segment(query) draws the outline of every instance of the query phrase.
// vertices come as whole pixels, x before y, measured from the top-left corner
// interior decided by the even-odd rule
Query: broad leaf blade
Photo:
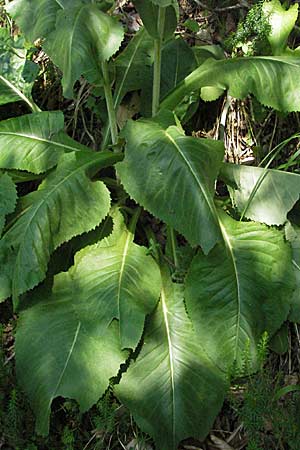
[[[224,213],[220,213],[225,244],[219,244],[206,256],[199,252],[192,264],[186,280],[186,302],[188,312],[197,331],[201,342],[205,343],[205,351],[219,366],[229,369],[235,360],[238,368],[242,368],[245,358],[250,359],[251,365],[250,369],[255,369],[257,361],[257,347],[263,333],[267,332],[270,337],[278,330],[287,317],[290,306],[290,297],[295,287],[295,282],[291,258],[291,249],[284,239],[283,232],[257,223],[247,223],[235,221]]]
[[[128,231],[120,214],[114,213],[115,226],[112,235],[96,244],[88,247],[79,252],[75,257],[75,264],[64,276],[64,284],[66,292],[75,292],[79,302],[73,306],[83,320],[90,320],[90,311],[97,315],[97,326],[99,336],[105,333],[113,319],[119,319],[118,334],[122,348],[135,348],[140,340],[144,326],[145,316],[152,312],[159,298],[161,281],[158,267],[151,256],[147,255],[147,249],[133,243],[133,235]]]
[[[253,94],[262,104],[284,112],[298,111],[300,107],[300,90],[299,86],[300,66],[300,58],[291,56],[272,57],[274,56],[264,56],[260,57],[235,58],[211,62],[195,70],[180,83],[177,88],[167,96],[161,104],[161,108],[166,109],[173,110],[180,101],[188,94],[201,88],[212,86],[224,90],[228,90],[230,95],[236,98],[244,98],[249,94]]]
[[[162,38],[165,39],[172,37],[177,25],[179,13],[178,4],[177,2],[166,2],[169,4],[167,5],[156,4],[150,0],[135,0],[135,5],[146,29],[149,34],[153,39],[157,39],[159,37],[158,22],[159,10],[159,6],[162,6],[166,8],[165,12],[165,16],[164,31]]]
[[[3,229],[5,221],[5,216],[13,212],[15,208],[17,199],[17,194],[16,187],[9,175],[5,174],[0,174],[0,236],[1,236]]]
[[[0,122],[0,168],[9,169],[25,170],[37,174],[47,171],[57,164],[59,157],[64,153],[76,151],[88,151],[89,149],[70,138],[62,131],[64,127],[64,118],[62,112],[41,112],[10,119]]]
[[[165,96],[173,89],[189,74],[197,67],[196,59],[192,50],[185,41],[183,38],[178,37],[175,39],[169,40],[163,47],[162,55],[161,98]]]
[[[13,294],[14,298],[34,287],[44,279],[50,255],[56,248],[73,237],[96,227],[108,213],[110,205],[110,195],[104,184],[99,181],[93,183],[87,177],[85,172],[89,167],[96,166],[100,168],[111,164],[120,158],[108,153],[92,154],[70,154],[63,155],[58,168],[43,181],[38,190],[22,198],[23,210],[18,219],[4,235],[0,242],[0,299],[3,300]]]
[[[153,437],[157,447],[161,450],[176,450],[178,442],[183,439],[192,436],[203,439],[209,431],[214,419],[222,404],[226,390],[225,375],[206,357],[199,340],[186,313],[183,298],[183,286],[171,282],[168,276],[164,274],[161,301],[156,311],[147,325],[145,332],[144,344],[140,353],[136,360],[122,377],[120,384],[116,388],[116,394],[124,404],[128,406],[139,426]]]
[[[287,214],[298,200],[300,193],[300,175],[288,172],[284,172],[278,170],[230,164],[223,164],[220,171],[221,175],[228,185],[230,193],[233,203],[244,217],[271,225],[282,225],[287,219]]]
[[[143,88],[145,83],[151,76],[153,60],[153,41],[152,39],[143,27],[132,39],[122,53],[118,56],[114,62],[116,73],[116,82],[114,98],[114,104],[115,108],[120,104],[126,93]]]
[[[124,32],[122,27],[115,19],[98,9],[96,5],[90,4],[83,4],[78,7],[67,8],[58,12],[57,15],[56,30],[48,37],[44,47],[46,51],[55,63],[63,72],[63,79],[62,81],[65,97],[72,97],[73,93],[73,86],[75,82],[82,75],[86,75],[89,79],[95,76],[99,80],[100,63],[109,59],[119,48],[123,39]],[[60,45],[63,41],[64,45]]]
[[[218,219],[213,200],[215,182],[223,156],[223,145],[219,142],[183,136],[179,130],[174,126],[164,129],[161,125],[150,120],[142,120],[137,122],[130,121],[126,127],[124,133],[127,142],[124,162],[117,164],[118,174],[126,190],[132,198],[153,214],[163,220],[185,236],[192,245],[201,245],[206,254],[221,237]]]
[[[65,273],[55,276],[53,293],[47,296],[42,291],[21,314],[16,337],[16,361],[18,381],[27,394],[36,417],[36,433],[47,435],[49,430],[49,418],[52,401],[58,396],[63,396],[77,400],[83,413],[90,408],[104,393],[108,386],[110,378],[117,375],[120,364],[126,360],[127,353],[121,351],[117,331],[116,323],[112,323],[105,333],[99,336],[97,323],[99,310],[94,310],[94,303],[85,302],[86,318],[89,312],[90,321],[78,316],[78,304],[84,300],[77,295],[75,290],[68,291],[65,287]]]
[[[56,15],[66,1],[63,0],[15,0],[6,5],[6,9],[21,29],[28,40],[32,42],[38,39],[47,37],[48,34],[52,32],[55,27]]]

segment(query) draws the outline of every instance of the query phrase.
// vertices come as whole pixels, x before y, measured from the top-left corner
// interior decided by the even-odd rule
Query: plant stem
[[[158,29],[159,37],[154,40],[154,69],[153,86],[152,109],[152,117],[158,112],[160,100],[160,93],[161,71],[161,60],[163,37],[164,32],[165,16],[165,8],[159,7],[158,20]]]
[[[114,107],[112,94],[110,82],[108,69],[108,65],[106,61],[105,61],[101,64],[104,84],[104,89],[107,108],[109,121],[112,143],[114,146],[117,142],[118,136],[118,130],[117,126],[116,115]]]

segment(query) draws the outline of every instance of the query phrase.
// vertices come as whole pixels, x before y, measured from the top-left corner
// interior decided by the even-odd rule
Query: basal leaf
[[[0,122],[0,168],[24,170],[37,174],[44,172],[48,170],[57,164],[59,158],[63,153],[77,151],[89,151],[89,149],[75,141],[63,132],[64,126],[64,118],[62,112],[40,112],[13,118]]]
[[[108,60],[119,48],[124,34],[122,26],[112,17],[98,9],[96,5],[92,4],[83,4],[77,8],[72,7],[60,10],[57,14],[56,28],[46,41],[44,47],[46,51],[55,63],[63,72],[63,79],[62,81],[65,97],[72,97],[73,93],[73,86],[82,74],[90,78],[96,74],[100,73],[101,62]]]
[[[115,224],[113,234],[96,244],[85,248],[75,255],[75,265],[66,273],[61,275],[61,280],[64,280],[65,291],[71,299],[73,291],[76,295],[78,300],[74,307],[78,317],[86,321],[95,320],[94,315],[97,315],[97,327],[99,336],[105,334],[113,319],[118,319],[118,334],[122,348],[135,348],[140,340],[144,326],[145,316],[152,312],[158,300],[160,292],[160,271],[151,256],[147,255],[147,249],[137,245],[133,242],[133,235],[126,227],[120,213],[114,217]],[[93,311],[93,315],[91,319],[91,311]]]
[[[160,450],[176,450],[178,442],[183,439],[192,436],[203,440],[211,427],[214,419],[222,405],[226,389],[225,376],[208,358],[202,348],[203,342],[199,340],[186,313],[183,298],[183,285],[171,283],[169,276],[164,275],[160,304],[146,327],[143,347],[139,355],[122,377],[120,384],[116,388],[116,394],[120,399],[131,411],[137,424],[155,440],[156,448]]]
[[[244,217],[271,225],[282,225],[287,219],[287,214],[292,208],[299,198],[300,192],[300,175],[295,173],[285,172],[273,169],[267,169],[240,165],[228,164],[223,164],[220,173],[224,180],[228,183],[230,193],[233,203]]]
[[[5,216],[13,212],[15,208],[17,199],[17,194],[16,187],[9,175],[5,174],[0,174],[0,236],[1,236],[3,229],[5,221]]]
[[[230,95],[236,98],[243,98],[252,93],[262,104],[284,112],[298,111],[300,107],[300,89],[298,80],[300,75],[300,58],[293,56],[283,56],[279,57],[267,56],[249,57],[227,59],[216,61],[212,61],[208,64],[202,65],[185,78],[164,100],[161,104],[161,109],[165,109],[173,110],[182,99],[191,92],[206,87],[216,87],[222,90],[228,90]]]
[[[201,245],[206,254],[221,237],[218,219],[213,200],[215,182],[224,152],[222,143],[215,141],[184,136],[178,128],[171,126],[166,129],[161,125],[151,120],[141,120],[136,122],[130,121],[125,128],[126,148],[124,161],[117,165],[117,172],[126,190],[132,198],[152,213],[183,234],[192,245]]]
[[[52,402],[56,397],[61,396],[77,400],[82,412],[88,410],[104,393],[108,386],[110,378],[117,375],[121,363],[125,361],[128,354],[120,349],[116,322],[112,323],[106,330],[105,334],[99,335],[98,318],[101,311],[100,307],[94,309],[96,302],[87,302],[75,290],[65,286],[65,273],[55,276],[53,293],[48,295],[42,291],[36,296],[34,301],[21,313],[16,336],[16,364],[18,381],[27,395],[36,416],[36,430],[38,434],[48,435],[49,427],[49,418]],[[80,316],[78,307],[84,301],[85,317]]]
[[[108,190],[101,181],[91,182],[84,172],[90,167],[96,166],[100,168],[114,163],[120,157],[107,153],[90,154],[83,152],[79,154],[70,153],[62,156],[60,163],[55,171],[50,174],[41,184],[38,190],[22,198],[22,204],[23,210],[1,239],[0,244],[0,299],[3,300],[13,294],[14,298],[32,288],[44,279],[50,255],[56,248],[76,235],[89,231],[98,225],[108,213],[110,205],[110,198]]]
[[[295,286],[291,250],[289,245],[285,242],[283,232],[257,223],[239,222],[220,212],[220,218],[222,222],[224,244],[219,244],[206,256],[199,252],[194,259],[186,280],[186,301],[188,313],[207,354],[214,360],[219,367],[229,369],[235,360],[238,368],[242,368],[245,361],[250,360],[251,369],[256,368],[257,356],[257,347],[264,332],[267,332],[270,337],[278,330],[287,317],[290,307],[290,298]]]

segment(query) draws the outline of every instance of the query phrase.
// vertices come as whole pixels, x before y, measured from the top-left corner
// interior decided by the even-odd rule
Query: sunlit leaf
[[[221,367],[229,369],[235,360],[238,367],[243,367],[243,361],[250,359],[251,369],[255,369],[258,355],[257,347],[264,332],[267,332],[270,337],[278,330],[287,318],[290,307],[290,298],[295,286],[295,281],[291,257],[291,248],[285,241],[283,232],[257,223],[239,222],[220,212],[219,214],[222,221],[224,243],[216,245],[214,249],[206,256],[200,252],[195,256],[186,280],[186,300],[187,310],[207,354]]]
[[[145,331],[144,344],[139,355],[122,377],[120,384],[116,388],[116,394],[120,399],[131,411],[137,424],[146,432],[154,438],[157,448],[161,450],[176,450],[178,442],[183,439],[192,436],[197,438],[204,439],[210,428],[216,415],[221,407],[226,390],[225,374],[220,371],[206,355],[202,347],[203,342],[198,338],[186,313],[183,300],[183,286],[170,281],[169,276],[165,274],[163,278],[163,285],[160,303],[155,314],[151,317]]]

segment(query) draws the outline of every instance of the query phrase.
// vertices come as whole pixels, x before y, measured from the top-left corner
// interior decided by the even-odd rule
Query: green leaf
[[[284,323],[271,340],[269,344],[270,349],[274,352],[280,355],[282,355],[287,352],[289,348],[288,329],[287,323]]]
[[[44,46],[45,50],[49,55],[53,61],[63,72],[63,78],[62,82],[65,96],[71,98],[73,95],[73,85],[81,76],[92,77],[100,72],[100,63],[109,59],[119,48],[123,39],[124,34],[122,26],[113,18],[98,9],[96,5],[92,4],[84,4],[78,7],[67,8],[58,12],[55,31],[48,37]],[[64,45],[60,45],[63,41]]]
[[[271,225],[282,225],[287,219],[287,214],[292,208],[299,198],[300,192],[300,175],[288,172],[284,172],[278,170],[230,164],[222,164],[220,173],[222,178],[228,183],[230,193],[233,203],[244,217]]]
[[[162,53],[161,83],[161,99],[165,96],[173,89],[190,73],[196,68],[197,64],[196,59],[192,50],[181,36],[177,38],[170,40],[164,45]]]
[[[223,60],[225,58],[224,51],[219,45],[204,45],[200,46],[196,46],[192,47],[192,51],[193,51],[199,66],[204,63],[208,62],[209,59],[219,60]]]
[[[187,19],[183,24],[183,26],[194,33],[195,33],[199,32],[200,28],[200,26],[196,20],[192,19]]]
[[[161,103],[161,109],[166,109],[173,110],[182,99],[191,92],[203,88],[211,86],[223,90],[228,90],[231,96],[237,98],[244,98],[249,94],[253,94],[261,104],[285,112],[299,111],[300,107],[300,89],[299,85],[300,69],[300,58],[293,56],[284,56],[278,57],[268,56],[260,56],[262,57],[235,58],[216,61],[211,60],[209,64],[202,65],[185,78]]]
[[[67,152],[89,151],[89,149],[75,141],[63,132],[64,126],[64,117],[62,112],[40,112],[13,118],[0,122],[0,168],[24,170],[37,174],[47,171],[57,164],[59,157],[63,154]]]
[[[184,235],[191,245],[201,245],[206,254],[221,237],[218,218],[213,199],[215,182],[224,153],[223,144],[215,141],[184,136],[178,128],[171,126],[166,129],[161,125],[151,120],[141,120],[136,122],[130,121],[125,128],[126,148],[124,161],[117,165],[117,173],[126,190],[133,199],[155,215]]]
[[[208,358],[202,348],[202,343],[198,338],[186,313],[183,298],[183,286],[171,282],[169,276],[165,274],[163,278],[163,285],[160,303],[155,314],[151,318],[146,327],[143,347],[135,362],[131,363],[127,372],[123,375],[120,383],[114,390],[120,399],[131,411],[137,424],[155,440],[156,446],[159,450],[176,450],[178,442],[183,439],[192,436],[201,439],[205,438],[211,427],[214,419],[221,407],[226,391],[225,376]]]
[[[99,181],[93,183],[87,178],[85,171],[89,168],[95,166],[99,169],[111,164],[120,159],[117,155],[106,153],[87,153],[83,152],[79,154],[70,153],[62,156],[60,163],[55,171],[50,174],[41,184],[38,190],[22,198],[22,212],[16,220],[4,235],[0,242],[0,299],[3,300],[13,294],[14,298],[34,287],[45,278],[48,263],[51,253],[64,242],[68,241],[74,236],[90,230],[96,227],[108,213],[110,205],[110,195],[104,184]]]
[[[66,274],[62,273],[55,277],[53,292],[48,295],[42,291],[35,295],[34,301],[21,313],[16,335],[16,365],[18,381],[29,398],[32,408],[36,416],[36,430],[38,434],[47,435],[49,430],[49,418],[52,401],[59,396],[63,396],[77,400],[80,406],[80,411],[85,412],[103,395],[108,386],[110,378],[117,375],[121,363],[125,361],[128,354],[121,350],[118,338],[116,322],[112,323],[106,330],[105,334],[100,335],[97,323],[101,311],[100,307],[95,309],[95,302],[86,302],[86,297],[79,296],[75,289],[67,289],[65,285]],[[82,318],[81,314],[82,310],[85,314]]]
[[[134,4],[137,9],[140,16],[146,29],[149,34],[153,39],[157,39],[159,36],[158,26],[159,6],[163,6],[160,2],[155,4],[152,0],[135,0]],[[179,14],[179,10],[178,6],[177,1],[167,1],[169,5],[166,5],[165,18],[164,31],[164,35],[163,37],[165,40],[172,37],[177,25]]]
[[[26,60],[27,51],[23,48],[24,40],[23,38],[11,38],[7,29],[0,28],[0,105],[22,100],[26,102],[31,109],[34,109],[33,103],[31,99],[31,91],[34,79],[28,80],[25,73],[27,66],[30,62]],[[37,68],[39,67],[35,64],[31,63]]]
[[[126,94],[131,91],[142,89],[146,81],[151,79],[153,59],[153,41],[147,32],[145,28],[142,28],[131,40],[125,49],[114,61],[114,66],[116,71],[116,75],[114,99],[114,106],[117,108]]]
[[[272,55],[282,55],[288,52],[289,49],[287,48],[288,38],[294,27],[296,23],[298,15],[298,4],[294,4],[286,10],[281,4],[279,0],[273,0],[271,1],[266,1],[263,3],[262,10],[269,23],[271,26],[271,31],[268,36],[268,40],[270,44],[272,51]]]
[[[292,248],[292,259],[294,271],[296,282],[296,288],[290,300],[291,308],[289,316],[289,320],[296,323],[300,323],[300,230],[299,226],[293,225],[289,222],[285,226],[285,236]]]
[[[1,236],[3,229],[5,221],[5,216],[13,212],[15,208],[17,199],[17,194],[16,187],[9,175],[5,174],[0,174],[0,236]]]
[[[78,310],[78,316],[88,321],[91,313],[96,314],[98,331],[99,336],[105,334],[113,319],[118,319],[118,334],[122,348],[135,348],[140,340],[144,326],[145,316],[152,312],[159,298],[161,282],[159,269],[151,256],[147,255],[147,249],[133,243],[133,235],[126,227],[120,213],[114,216],[115,227],[112,235],[96,244],[85,248],[75,255],[75,265],[65,274],[60,276],[64,280],[65,292],[69,292],[68,296],[72,299],[72,292],[76,292],[76,296],[80,299],[80,305],[76,306]]]
[[[28,41],[33,42],[38,39],[47,37],[49,33],[51,33],[55,27],[56,15],[59,10],[63,7],[66,2],[65,0],[15,0],[6,5],[5,9],[13,18],[25,35]]]
[[[188,313],[191,318],[200,340],[203,344],[206,352],[219,367],[229,369],[235,360],[238,368],[242,368],[244,360],[249,358],[251,363],[250,369],[255,369],[257,362],[257,348],[263,333],[267,332],[270,337],[278,330],[287,317],[290,306],[290,298],[295,285],[290,246],[285,242],[283,232],[257,223],[247,223],[235,221],[224,213],[219,212],[222,223],[224,240],[224,244],[219,244],[206,256],[199,252],[194,259],[186,280],[186,302]]]

